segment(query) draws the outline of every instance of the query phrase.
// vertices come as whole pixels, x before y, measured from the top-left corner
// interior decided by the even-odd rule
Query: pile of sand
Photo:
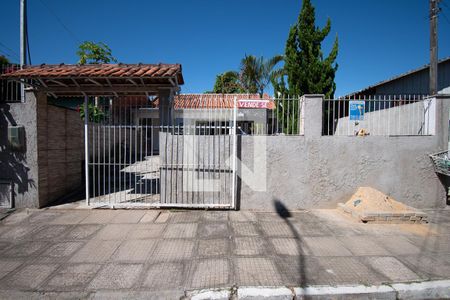
[[[410,211],[414,210],[414,209],[397,201],[394,199],[375,189],[370,187],[360,187],[353,195],[350,200],[345,203],[344,206],[354,211],[359,212],[397,212]]]

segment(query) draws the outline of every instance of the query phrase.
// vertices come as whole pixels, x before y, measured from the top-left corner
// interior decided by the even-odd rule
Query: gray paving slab
[[[82,263],[89,263],[104,262],[110,259],[111,255],[114,253],[121,243],[121,241],[113,240],[109,241],[97,240],[91,240],[79,250],[71,257],[70,262],[77,263],[77,262]]]
[[[318,223],[306,222],[292,222],[293,225],[298,235],[305,236],[329,236],[330,234],[330,230],[326,225],[316,222]]]
[[[254,224],[255,223],[247,222],[231,222],[231,227],[235,236],[256,236],[260,235],[257,228]]]
[[[143,210],[119,210],[119,211],[110,221],[110,223],[115,224],[120,223],[118,224],[127,223],[137,223],[142,219],[146,212]]]
[[[48,242],[40,241],[26,241],[15,244],[2,253],[3,258],[4,257],[15,258],[28,258],[33,257],[44,251],[49,245],[49,243]]]
[[[149,210],[151,211],[146,211],[142,218],[140,219],[139,223],[149,223],[154,222],[156,218],[157,218],[160,213],[160,211],[154,210]]]
[[[198,222],[201,217],[201,213],[196,211],[185,211],[181,212],[171,212],[169,222],[174,223],[193,223]]]
[[[142,224],[141,223],[136,225],[128,232],[127,238],[130,239],[149,239],[158,238],[162,237],[163,232],[165,228],[166,224],[154,224],[150,223]]]
[[[197,226],[199,226],[195,223],[182,223],[178,224],[168,224],[163,235],[164,238],[193,238],[196,236],[197,230]]]
[[[22,263],[22,261],[16,260],[11,260],[3,259],[4,258],[0,259],[0,279],[19,267]]]
[[[393,257],[368,257],[367,260],[371,267],[375,269],[378,272],[389,278],[390,281],[399,282],[416,281],[422,279],[421,277],[412,271],[397,259]]]
[[[32,237],[33,234],[38,231],[42,228],[42,225],[28,225],[30,224],[22,225],[22,224],[18,226],[9,226],[2,232],[0,236],[0,240],[14,241],[18,240],[22,240],[27,238]]]
[[[257,222],[258,220],[257,216],[252,212],[246,211],[230,211],[228,217],[229,215],[229,220],[233,222]]]
[[[194,241],[183,239],[170,239],[166,240],[162,240],[158,242],[155,249],[153,253],[149,259],[151,261],[171,261],[184,260],[188,259],[192,257],[194,253],[194,249],[195,245]]]
[[[91,211],[91,213],[84,219],[79,223],[83,224],[105,224],[110,222],[119,212],[120,211],[115,210],[97,210],[95,211]]]
[[[148,259],[154,248],[156,244],[156,240],[127,240],[121,244],[117,250],[114,254],[111,259],[114,261],[127,262],[144,262]]]
[[[62,257],[66,257],[70,256],[74,253],[84,245],[84,242],[76,241],[67,241],[63,242],[58,242],[49,247],[41,256],[44,257],[49,257],[50,259]]]
[[[155,290],[175,289],[183,286],[183,278],[186,277],[184,264],[180,262],[166,262],[162,263],[158,263],[150,265],[145,274],[142,284],[143,287],[148,288]]]
[[[278,270],[282,277],[285,286],[300,286],[315,285],[323,283],[323,276],[322,276],[325,271],[319,263],[317,258],[310,256],[301,255],[297,256],[277,256],[273,259]]]
[[[264,222],[260,222],[260,226],[264,234],[265,235],[271,237],[295,237],[297,234],[296,230],[293,225],[289,225],[289,223],[283,222],[272,222],[262,221]]]
[[[94,239],[105,240],[122,240],[126,238],[132,230],[135,227],[131,224],[107,224],[93,237]]]
[[[39,211],[33,212],[27,220],[30,223],[49,223],[59,217],[64,213],[60,211],[56,211],[44,210],[43,211]]]
[[[227,259],[203,259],[205,260],[196,261],[192,262],[191,268],[194,270],[191,276],[190,280],[190,286],[194,288],[218,288],[228,286],[230,283],[230,268],[229,263]]]
[[[70,264],[64,266],[57,270],[55,274],[50,278],[43,288],[45,290],[76,290],[78,291],[83,290],[96,274],[102,266],[98,264]]]
[[[212,256],[224,256],[230,253],[230,240],[225,238],[221,238],[223,239],[213,239],[199,240],[198,243],[198,255],[201,256],[207,257]]]
[[[154,221],[156,223],[166,223],[168,220],[170,216],[170,213],[168,212],[163,211],[163,213],[162,211]]]
[[[200,223],[198,236],[202,238],[207,238],[222,237],[220,238],[229,237],[230,235],[230,230],[227,222],[206,222],[204,223]]]
[[[236,255],[247,256],[261,255],[268,251],[266,249],[267,247],[266,243],[263,238],[257,237],[236,237],[235,236],[233,245],[234,245],[233,253]]]
[[[12,214],[10,214],[7,218],[0,221],[0,224],[5,225],[16,225],[24,221],[29,218],[30,214],[27,210],[23,210],[21,211],[17,211]]]
[[[389,280],[388,278],[375,272],[356,257],[319,257],[318,259],[320,264],[325,271],[322,274],[320,279],[322,280],[321,284],[360,284],[380,284]]]
[[[93,235],[101,229],[103,225],[85,224],[83,225],[79,225],[75,227],[71,230],[65,234],[63,238],[66,239],[72,240],[73,239],[82,240],[91,238]]]
[[[338,239],[333,237],[305,237],[301,240],[303,240],[305,244],[305,248],[310,255],[319,256],[350,256],[353,254],[347,249],[346,249]]]
[[[298,239],[290,238],[271,238],[270,241],[276,252],[279,255],[298,256],[306,253],[304,242]]]
[[[61,215],[50,222],[50,224],[68,225],[73,224],[77,224],[84,220],[88,216],[90,212],[88,211],[79,211],[67,210],[69,211],[64,211]]]
[[[227,222],[228,220],[228,216],[229,212],[227,211],[208,211],[202,213],[202,219],[207,222]]]
[[[137,282],[140,274],[143,268],[143,264],[111,264],[103,267],[97,274],[91,282],[88,287],[88,289],[129,289],[133,287]]]
[[[373,240],[380,244],[385,248],[391,253],[395,255],[400,255],[417,254],[421,252],[421,249],[413,244],[404,237],[398,236],[383,236],[381,237],[377,237],[377,238]]]
[[[15,288],[19,290],[28,290],[37,288],[49,275],[57,269],[58,265],[56,264],[30,264],[32,265],[27,265],[20,269],[16,272],[4,279],[3,285],[9,288]]]
[[[448,260],[448,255],[439,256],[432,253],[428,253],[424,252],[416,255],[411,255],[397,256],[398,259],[417,274],[424,278],[433,279],[439,279],[448,278],[450,273],[450,263],[446,260]]]
[[[69,230],[73,228],[71,225],[48,225],[44,226],[39,230],[33,233],[30,237],[31,239],[36,240],[54,240],[63,236],[66,232],[71,231]]]
[[[281,275],[278,271],[276,266],[273,260],[269,258],[261,257],[247,257],[243,258],[238,258],[234,259],[234,263],[236,278],[236,283],[240,286],[274,286],[283,285],[283,280]]]
[[[364,236],[342,236],[338,238],[347,249],[354,255],[360,256],[369,255],[389,255],[389,251],[387,250],[375,241],[373,241],[370,237]]]

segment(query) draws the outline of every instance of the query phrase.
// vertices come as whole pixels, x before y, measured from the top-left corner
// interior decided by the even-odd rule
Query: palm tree
[[[239,72],[240,81],[242,88],[248,93],[259,93],[262,99],[264,91],[268,84],[272,82],[272,80],[282,75],[284,70],[275,68],[279,62],[283,61],[283,55],[277,55],[269,59],[265,60],[262,56],[258,58],[252,55],[245,55],[241,62],[240,73]]]

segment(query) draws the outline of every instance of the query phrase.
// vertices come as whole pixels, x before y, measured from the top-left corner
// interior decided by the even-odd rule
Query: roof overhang
[[[50,65],[28,66],[23,69],[4,74],[1,76],[10,80],[18,81],[39,90],[47,93],[55,97],[66,97],[86,95],[91,96],[119,96],[128,95],[133,96],[144,95],[148,96],[157,94],[160,89],[179,89],[179,85],[183,84],[184,82],[181,70],[181,65],[177,64],[101,64],[79,65],[62,65]]]

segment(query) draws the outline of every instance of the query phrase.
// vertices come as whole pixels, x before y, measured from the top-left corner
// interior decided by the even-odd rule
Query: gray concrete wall
[[[290,209],[334,208],[339,202],[346,202],[359,186],[371,186],[409,205],[419,208],[444,207],[446,203],[445,196],[445,188],[435,173],[428,154],[447,148],[448,136],[448,123],[449,99],[438,98],[436,103],[435,136],[401,136],[397,137],[381,136],[352,137],[346,136],[321,136],[321,122],[322,98],[318,96],[307,96],[305,102],[305,136],[242,136],[240,148],[241,163],[252,170],[255,165],[265,160],[267,164],[267,173],[258,175],[260,180],[264,180],[267,186],[265,191],[255,191],[246,183],[250,178],[242,177],[240,189],[240,208],[251,210],[274,210],[274,200],[279,200]],[[254,143],[265,143],[266,151],[253,151]]]
[[[4,103],[0,104],[0,178],[11,181],[13,185],[13,198],[15,207],[39,207],[38,172],[37,118],[37,102],[34,94],[27,93],[27,103]],[[8,147],[7,130],[8,126],[25,126],[25,135],[26,145],[24,149],[20,151],[13,151]]]

